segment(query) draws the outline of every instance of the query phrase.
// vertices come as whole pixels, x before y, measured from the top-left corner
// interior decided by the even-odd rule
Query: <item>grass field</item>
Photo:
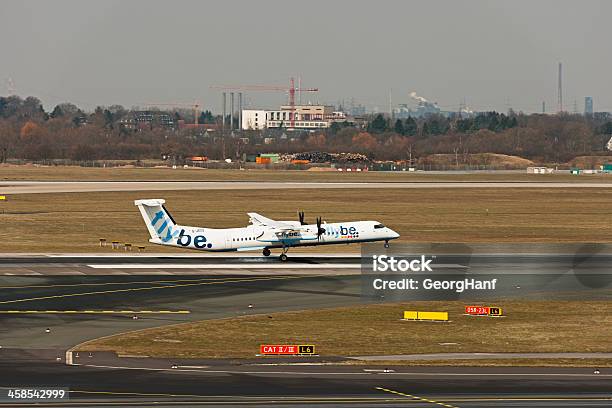
[[[300,190],[226,190],[196,191],[69,193],[55,194],[23,194],[11,196],[0,204],[0,228],[1,252],[111,252],[110,248],[98,248],[99,238],[148,246],[147,251],[186,251],[148,244],[148,232],[132,200],[140,198],[165,198],[167,207],[179,224],[212,227],[245,226],[248,222],[247,212],[255,211],[274,219],[296,219],[296,210],[305,210],[307,221],[313,222],[318,215],[329,221],[374,219],[384,223],[400,233],[402,242],[612,242],[612,189],[406,189],[362,190],[358,189]],[[306,251],[359,251],[359,245],[307,248]]]
[[[197,181],[280,181],[303,182],[338,182],[359,181],[382,182],[415,181],[526,181],[549,182],[612,182],[612,175],[603,174],[574,176],[566,173],[562,174],[537,175],[524,172],[499,172],[466,174],[449,172],[440,173],[434,172],[342,172],[332,171],[264,170],[226,170],[191,168],[187,169],[155,168],[95,168],[59,166],[54,167],[9,166],[0,168],[0,181],[32,180],[91,181]]]
[[[122,334],[84,344],[80,350],[113,350],[122,354],[173,357],[227,358],[252,357],[258,352],[260,344],[315,344],[319,355],[326,356],[384,355],[457,352],[612,352],[612,346],[609,339],[612,324],[612,303],[603,301],[582,301],[500,302],[506,317],[494,318],[463,316],[463,302],[432,301],[409,303],[369,305],[249,316],[182,324]],[[449,311],[450,323],[400,321],[403,310],[426,310]],[[451,346],[440,343],[458,343]]]

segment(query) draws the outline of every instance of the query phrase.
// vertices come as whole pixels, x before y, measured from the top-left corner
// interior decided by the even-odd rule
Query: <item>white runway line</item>
[[[88,267],[95,269],[360,269],[362,264],[315,264],[293,263],[284,263],[280,264],[89,264]]]

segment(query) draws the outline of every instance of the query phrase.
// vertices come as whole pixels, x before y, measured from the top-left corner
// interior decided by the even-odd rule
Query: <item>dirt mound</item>
[[[444,167],[448,168],[483,167],[494,169],[521,169],[535,165],[533,161],[517,156],[489,153],[480,153],[476,154],[433,154],[425,157],[419,160],[419,164],[426,166]]]
[[[608,163],[612,163],[612,156],[578,156],[573,159],[567,163],[567,166],[579,168],[584,169],[599,169],[603,165]]]

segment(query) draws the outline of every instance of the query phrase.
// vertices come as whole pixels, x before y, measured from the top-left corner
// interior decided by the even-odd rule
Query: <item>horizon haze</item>
[[[252,2],[232,1],[92,1],[58,0],[48,2],[7,0],[0,2],[0,35],[3,39],[3,63],[0,67],[0,96],[7,95],[7,79],[12,77],[17,95],[39,97],[47,110],[62,102],[70,102],[88,110],[117,103],[129,107],[149,103],[202,102],[204,109],[220,112],[221,91],[209,88],[213,85],[289,85],[289,77],[301,78],[302,87],[319,87],[317,95],[303,95],[301,100],[334,104],[353,101],[387,113],[390,95],[393,104],[412,103],[409,94],[413,91],[447,110],[456,110],[463,101],[473,110],[540,112],[544,101],[548,112],[557,111],[557,64],[562,61],[564,110],[583,112],[585,96],[593,96],[595,111],[612,111],[612,55],[608,52],[612,29],[606,18],[612,14],[612,3],[604,1],[531,1],[495,2],[479,0],[457,2],[331,1],[312,0],[307,4],[268,0]],[[283,92],[245,92],[245,107],[275,107],[287,101]]]

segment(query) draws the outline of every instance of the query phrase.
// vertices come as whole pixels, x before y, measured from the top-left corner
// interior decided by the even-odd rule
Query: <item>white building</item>
[[[242,130],[260,130],[265,129],[267,125],[266,120],[266,116],[267,114],[265,110],[242,110]]]
[[[315,129],[328,128],[334,120],[346,120],[346,117],[334,111],[333,106],[317,105],[296,105],[293,112],[295,116],[293,119],[295,129]],[[243,110],[243,124],[242,128],[245,130],[252,129],[259,130],[265,128],[291,128],[292,112],[291,106],[286,105],[280,107],[280,110],[270,110],[266,111],[260,110]]]

